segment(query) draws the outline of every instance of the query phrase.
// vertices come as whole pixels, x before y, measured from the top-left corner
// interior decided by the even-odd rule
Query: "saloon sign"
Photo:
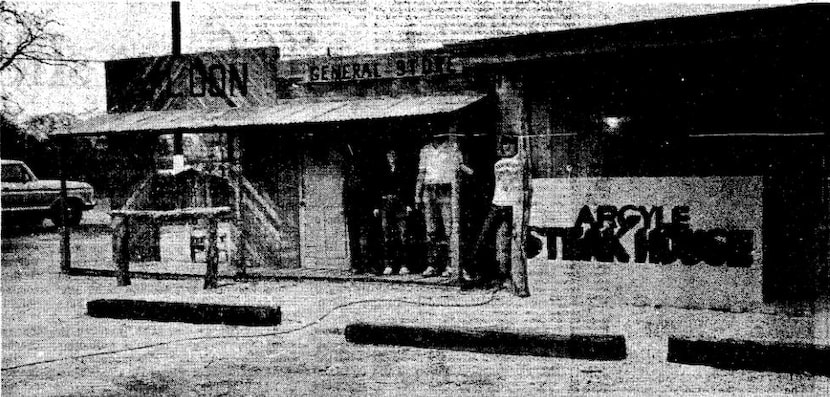
[[[551,179],[534,181],[535,193],[531,226],[532,236],[528,245],[528,257],[555,260],[662,264],[679,263],[690,265],[703,263],[713,266],[750,267],[758,263],[761,245],[761,198],[760,179],[751,177],[720,177],[716,178],[584,178],[571,180]]]
[[[242,107],[251,106],[267,106],[275,103],[279,54],[278,48],[261,48],[226,51],[110,61],[106,63],[107,80],[108,110],[118,112],[160,110]]]

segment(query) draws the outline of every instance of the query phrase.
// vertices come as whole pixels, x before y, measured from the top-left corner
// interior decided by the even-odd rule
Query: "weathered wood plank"
[[[217,232],[218,224],[218,220],[214,217],[208,218],[207,239],[206,264],[206,270],[204,284],[205,289],[217,288],[218,262]]]
[[[130,221],[129,217],[119,217],[112,220],[114,225],[113,230],[112,244],[113,248],[112,250],[113,260],[116,265],[116,277],[118,286],[127,286],[131,284],[129,268],[130,256],[130,250],[129,246],[130,236]]]
[[[115,216],[125,216],[130,217],[136,220],[144,220],[148,219],[162,222],[185,221],[197,220],[201,218],[216,217],[229,217],[232,213],[230,207],[224,206],[222,207],[192,208],[162,211],[146,210],[116,210],[110,211],[110,215]]]

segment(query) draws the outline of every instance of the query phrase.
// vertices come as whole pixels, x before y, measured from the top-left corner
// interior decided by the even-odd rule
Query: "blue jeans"
[[[479,260],[486,266],[468,270],[476,276],[482,276],[503,279],[510,277],[511,261],[511,250],[513,223],[513,206],[503,206],[491,205],[488,215],[484,222],[473,252],[478,264]],[[496,270],[491,268],[492,262],[489,255],[485,256],[493,247],[495,251]]]
[[[397,265],[401,265],[400,260],[403,256],[403,247],[406,241],[407,233],[407,229],[406,214],[399,198],[393,195],[383,196],[383,202],[379,213],[381,234],[382,239],[381,244],[380,251],[384,266],[389,267],[393,267]]]
[[[447,265],[449,257],[449,247],[450,235],[453,231],[452,192],[452,184],[428,184],[424,186],[424,218],[426,230],[427,254],[428,264],[436,268],[443,268]]]

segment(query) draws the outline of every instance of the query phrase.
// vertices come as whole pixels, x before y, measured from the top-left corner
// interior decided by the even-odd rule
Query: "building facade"
[[[109,114],[77,126],[73,134],[112,135],[191,133],[227,134],[231,160],[238,163],[252,198],[240,205],[248,266],[350,268],[357,242],[356,226],[369,209],[364,196],[385,151],[395,149],[414,180],[419,148],[435,134],[457,134],[474,175],[462,183],[461,265],[482,221],[492,189],[492,166],[500,136],[517,135],[530,141],[533,199],[527,252],[529,277],[547,277],[545,269],[564,269],[568,282],[626,303],[711,308],[744,308],[781,300],[809,300],[828,285],[829,198],[827,162],[828,92],[828,63],[822,55],[830,45],[830,6],[803,5],[455,43],[435,50],[346,57],[317,57],[283,62],[275,48],[114,61],[107,64]]]

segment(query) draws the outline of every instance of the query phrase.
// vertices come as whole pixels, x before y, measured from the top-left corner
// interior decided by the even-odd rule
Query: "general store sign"
[[[443,54],[425,53],[409,53],[411,54],[392,55],[385,58],[351,57],[321,59],[310,61],[307,65],[303,80],[308,83],[339,82],[392,78],[443,76],[452,76],[460,73],[462,69],[461,60]]]

